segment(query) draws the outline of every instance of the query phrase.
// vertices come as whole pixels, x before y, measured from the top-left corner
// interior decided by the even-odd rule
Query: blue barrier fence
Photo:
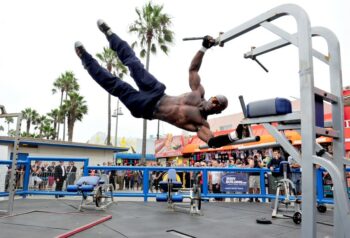
[[[148,201],[148,198],[155,197],[158,193],[153,193],[149,192],[150,173],[154,171],[166,171],[171,168],[176,170],[178,172],[187,172],[194,171],[201,172],[203,184],[202,197],[209,198],[260,198],[264,201],[275,198],[275,194],[268,194],[266,191],[265,174],[272,172],[268,169],[264,168],[260,169],[256,168],[224,168],[202,167],[156,167],[134,166],[88,166],[89,159],[87,158],[52,157],[35,157],[29,156],[26,160],[18,161],[18,165],[25,164],[25,174],[23,188],[22,190],[17,190],[16,195],[24,196],[29,195],[55,195],[76,196],[80,196],[79,193],[74,192],[56,191],[44,191],[30,190],[28,185],[29,183],[31,161],[54,161],[77,162],[81,162],[84,164],[83,175],[87,177],[90,170],[108,171],[119,170],[133,170],[140,171],[143,175],[143,191],[137,192],[114,192],[112,196],[121,197],[142,197],[144,201]],[[210,171],[215,171],[227,173],[260,173],[260,194],[243,194],[221,193],[210,193],[208,187],[208,175]],[[324,197],[323,178],[322,173],[326,170],[322,169],[317,169],[317,201],[321,204],[327,203],[329,204],[333,203],[333,199]],[[0,160],[0,165],[11,165],[12,161],[10,160]],[[8,196],[8,192],[0,192],[0,197]],[[350,173],[350,167],[345,170]],[[281,196],[279,197],[282,199],[285,197]],[[278,168],[275,172],[279,172]]]

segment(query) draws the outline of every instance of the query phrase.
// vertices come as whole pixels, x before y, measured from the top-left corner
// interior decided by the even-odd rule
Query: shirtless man
[[[158,119],[169,123],[187,131],[196,132],[199,138],[205,142],[211,147],[219,147],[236,139],[231,134],[229,142],[225,136],[225,141],[212,139],[213,137],[207,118],[208,115],[221,113],[228,106],[228,101],[226,97],[222,95],[218,95],[205,100],[204,95],[205,92],[198,73],[206,50],[217,44],[210,35],[203,38],[202,48],[197,52],[192,61],[189,70],[189,83],[192,91],[178,96],[169,96],[164,93],[166,87],[146,70],[129,45],[117,36],[103,20],[98,20],[97,24],[99,29],[105,34],[110,44],[110,48],[115,52],[124,65],[128,67],[131,75],[138,87],[139,91],[117,77],[101,66],[86,50],[80,41],[75,43],[75,51],[82,61],[83,65],[93,79],[109,93],[119,98],[130,111],[133,116],[137,118],[152,119]]]

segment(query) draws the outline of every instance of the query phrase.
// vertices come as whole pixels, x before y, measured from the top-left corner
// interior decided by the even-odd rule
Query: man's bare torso
[[[185,130],[196,132],[202,126],[207,124],[206,118],[203,114],[203,110],[206,102],[201,96],[199,92],[194,91],[177,96],[171,96],[165,95],[161,98],[157,108],[154,114],[154,118],[165,121],[176,126]]]

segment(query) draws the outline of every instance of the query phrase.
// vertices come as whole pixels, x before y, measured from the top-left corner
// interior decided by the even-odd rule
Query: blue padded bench
[[[157,194],[156,199],[157,202],[167,202],[168,200],[168,195],[167,193],[163,193],[161,194]],[[182,202],[183,200],[183,195],[175,194],[173,194],[171,198],[172,198],[171,201],[174,202]]]
[[[250,118],[269,116],[276,115],[282,115],[287,114],[292,112],[292,108],[291,103],[288,99],[282,98],[280,98],[276,97],[278,98],[269,99],[258,101],[252,102],[247,105],[247,117]]]
[[[92,192],[94,189],[94,187],[100,184],[103,184],[104,182],[100,177],[96,176],[84,176],[80,178],[75,185],[68,185],[67,187],[67,191],[70,192],[75,192],[79,191],[86,192]]]

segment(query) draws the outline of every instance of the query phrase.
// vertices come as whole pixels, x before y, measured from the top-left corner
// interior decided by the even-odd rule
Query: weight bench
[[[79,207],[80,212],[83,208],[90,209],[101,210],[105,210],[108,206],[112,204],[114,200],[113,197],[113,188],[111,184],[106,184],[104,180],[97,176],[84,176],[79,179],[75,185],[67,185],[67,192],[78,192],[82,197],[81,203]],[[92,196],[92,201],[88,201],[88,196]]]
[[[174,210],[179,210],[188,212],[189,211],[191,215],[201,215],[201,194],[200,187],[196,184],[193,185],[193,188],[182,188],[182,183],[176,180],[176,169],[168,169],[168,177],[167,181],[163,181],[159,182],[159,186],[164,193],[158,194],[156,196],[156,202],[168,202],[168,207]],[[185,198],[190,199],[189,207],[182,203]]]
[[[245,119],[255,119],[255,118],[272,116],[288,114],[292,112],[292,108],[291,103],[288,99],[282,98],[276,98],[257,101],[250,103],[246,106],[241,95],[239,98]],[[230,134],[220,135],[209,139],[207,146],[200,146],[201,149],[211,147],[216,148],[227,145],[242,144],[260,141],[260,136],[254,136],[251,128],[249,124],[239,124],[234,132],[228,133]]]

